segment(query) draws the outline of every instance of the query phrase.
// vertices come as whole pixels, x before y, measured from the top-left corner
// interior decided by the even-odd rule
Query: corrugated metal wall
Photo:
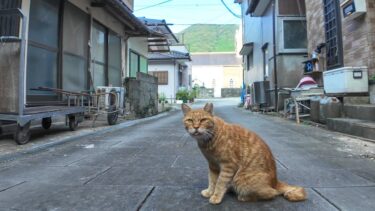
[[[18,36],[19,30],[19,17],[15,16],[4,15],[0,15],[0,36]],[[1,9],[5,9],[20,8],[21,6],[22,0],[0,0],[0,11]]]

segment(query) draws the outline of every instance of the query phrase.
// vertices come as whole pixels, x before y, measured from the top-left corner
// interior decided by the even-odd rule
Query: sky
[[[174,24],[169,26],[175,34],[177,33],[193,24],[241,24],[241,19],[231,14],[225,7],[220,0],[134,0],[134,14],[138,17],[144,17],[152,19],[164,19],[167,23]],[[239,4],[235,4],[233,0],[223,0],[227,5],[235,14],[240,15],[241,13],[241,9]]]

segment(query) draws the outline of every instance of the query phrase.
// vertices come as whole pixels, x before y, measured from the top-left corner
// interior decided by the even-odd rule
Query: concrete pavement
[[[200,196],[200,190],[207,186],[207,165],[195,143],[185,132],[181,121],[182,113],[172,113],[164,118],[152,120],[128,127],[80,137],[78,140],[51,147],[39,152],[25,155],[11,161],[0,163],[0,210],[178,210],[375,210],[375,179],[374,144],[355,139],[319,128],[303,125],[297,125],[293,122],[278,118],[256,114],[237,108],[235,101],[214,100],[215,113],[228,121],[240,124],[258,133],[270,146],[277,160],[279,178],[287,183],[305,186],[310,197],[305,202],[291,203],[280,197],[272,201],[251,203],[239,203],[233,194],[227,194],[222,204],[214,206]],[[204,101],[195,106],[203,106]]]

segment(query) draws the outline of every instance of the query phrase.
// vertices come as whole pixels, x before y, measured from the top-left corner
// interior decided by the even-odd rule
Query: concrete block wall
[[[19,93],[18,95],[19,87],[19,65],[20,59],[20,43],[16,42],[14,43],[0,43],[0,113],[17,113],[18,111]]]
[[[126,94],[125,100],[126,106],[126,112],[127,112],[137,117],[141,117],[141,118],[158,114],[158,87],[157,78],[150,75],[138,72],[137,74],[137,78],[128,78],[125,80]]]
[[[222,88],[221,91],[221,95],[223,98],[234,97],[240,97],[241,95],[241,93],[242,89],[240,88]]]

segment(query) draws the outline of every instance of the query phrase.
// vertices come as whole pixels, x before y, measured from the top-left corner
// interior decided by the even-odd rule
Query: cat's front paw
[[[210,191],[208,187],[207,189],[201,191],[201,195],[206,198],[210,198],[213,194],[213,191]]]
[[[212,204],[216,204],[214,205],[219,204],[220,204],[222,200],[222,197],[219,197],[215,195],[212,195],[209,200],[209,202]]]

